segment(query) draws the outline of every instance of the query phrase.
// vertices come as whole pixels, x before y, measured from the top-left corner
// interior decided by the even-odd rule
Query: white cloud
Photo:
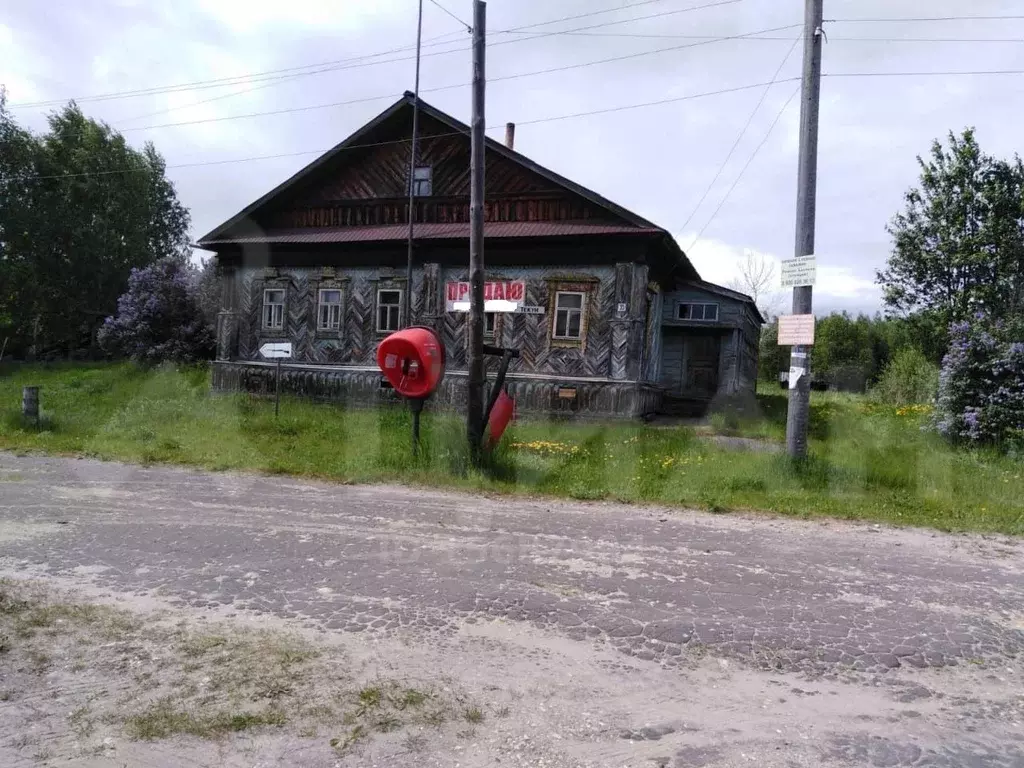
[[[295,0],[284,2],[280,0],[200,0],[198,4],[201,9],[221,23],[237,32],[252,33],[258,30],[284,27],[299,27],[345,29],[357,29],[368,25],[378,18],[392,16],[397,12],[408,11],[409,4],[391,0]]]

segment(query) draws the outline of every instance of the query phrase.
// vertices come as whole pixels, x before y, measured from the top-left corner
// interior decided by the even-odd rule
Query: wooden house
[[[295,353],[283,366],[282,390],[301,396],[366,404],[396,397],[384,387],[375,362],[375,347],[387,334],[407,324],[434,326],[447,348],[447,376],[434,404],[455,405],[465,397],[467,312],[456,310],[458,286],[468,278],[470,131],[466,125],[421,100],[417,165],[409,180],[412,95],[408,94],[331,150],[199,240],[198,247],[215,252],[222,268],[222,308],[218,320],[214,386],[223,390],[270,391],[274,366],[260,359],[259,346],[270,341],[292,341]],[[754,391],[761,316],[749,297],[703,281],[668,231],[515,152],[511,147],[489,139],[486,147],[484,259],[489,292],[522,291],[518,312],[487,314],[487,342],[521,351],[511,368],[507,386],[522,412],[569,412],[602,417],[640,417],[679,403],[707,404],[717,396]],[[406,285],[409,183],[415,191],[413,285]],[[411,319],[403,318],[404,292],[411,291]]]

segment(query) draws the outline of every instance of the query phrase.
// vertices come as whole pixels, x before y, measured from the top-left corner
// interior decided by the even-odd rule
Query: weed
[[[373,727],[378,731],[384,733],[390,732],[398,729],[401,725],[401,721],[393,714],[387,713],[375,718],[373,722]]]
[[[330,746],[340,752],[344,752],[359,740],[367,736],[366,729],[361,725],[356,725],[343,737],[330,739]]]
[[[429,694],[419,690],[410,688],[404,690],[396,703],[399,709],[404,709],[407,707],[418,707],[423,705],[429,697]]]
[[[366,687],[359,691],[358,697],[361,709],[365,711],[366,709],[379,707],[383,699],[383,692],[379,686]]]
[[[464,719],[468,722],[475,724],[483,723],[484,717],[484,712],[478,707],[473,706],[464,710]]]
[[[91,716],[90,710],[88,706],[83,706],[76,709],[69,715],[68,720],[69,724],[75,732],[81,738],[85,738],[89,736],[94,729],[94,722]]]

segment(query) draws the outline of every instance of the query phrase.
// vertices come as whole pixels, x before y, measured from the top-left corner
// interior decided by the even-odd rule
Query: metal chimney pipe
[[[515,122],[509,122],[506,124],[504,145],[509,149],[514,149],[515,129]]]

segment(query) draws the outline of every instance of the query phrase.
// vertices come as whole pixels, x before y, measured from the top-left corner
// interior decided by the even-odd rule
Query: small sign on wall
[[[783,315],[778,318],[778,345],[783,346],[806,345],[814,345],[815,318],[813,314],[803,315]]]

